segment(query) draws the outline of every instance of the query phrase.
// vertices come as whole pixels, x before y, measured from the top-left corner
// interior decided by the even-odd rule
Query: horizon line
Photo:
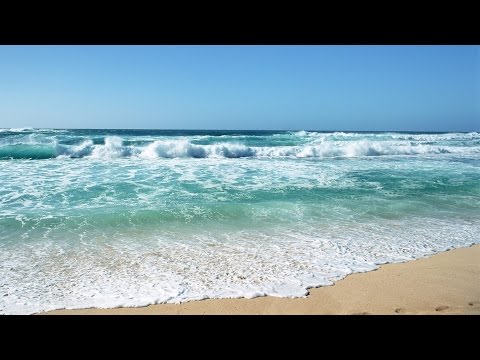
[[[461,131],[457,130],[394,130],[390,129],[386,130],[345,130],[337,129],[333,130],[331,129],[327,130],[313,129],[232,129],[210,128],[192,128],[188,129],[174,128],[105,128],[101,127],[97,128],[71,128],[67,127],[63,128],[51,127],[42,127],[21,126],[17,127],[0,127],[0,129],[6,129],[43,130],[121,130],[154,131],[222,131],[235,132],[248,131],[283,132],[298,132],[302,131],[311,132],[351,132],[353,133],[358,132],[370,133],[381,132],[406,132],[439,133],[461,133],[480,132],[480,129],[474,130],[465,130]]]

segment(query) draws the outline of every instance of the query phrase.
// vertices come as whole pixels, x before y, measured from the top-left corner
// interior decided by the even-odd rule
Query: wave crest
[[[265,158],[309,158],[362,157],[369,156],[418,155],[453,154],[477,156],[480,152],[480,148],[476,146],[457,146],[453,144],[433,143],[399,140],[350,139],[346,141],[318,139],[299,145],[263,146],[250,146],[240,143],[227,142],[212,144],[194,144],[188,139],[157,140],[144,144],[124,143],[123,139],[117,136],[109,136],[104,139],[103,144],[95,144],[92,139],[87,139],[76,145],[59,144],[56,140],[52,142],[34,142],[29,138],[20,143],[8,142],[0,145],[0,159],[46,159],[59,157],[78,158],[109,159],[130,157],[143,159],[172,158],[244,158],[248,157]]]

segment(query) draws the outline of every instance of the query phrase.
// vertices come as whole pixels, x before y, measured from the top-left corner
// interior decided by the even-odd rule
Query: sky
[[[0,46],[0,127],[81,128],[203,129],[353,130],[474,131],[480,131],[480,46],[257,46]]]

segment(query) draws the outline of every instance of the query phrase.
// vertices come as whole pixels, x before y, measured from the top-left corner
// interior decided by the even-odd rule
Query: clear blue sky
[[[0,127],[110,128],[205,129],[307,129],[330,130],[396,130],[465,131],[480,130],[480,46],[0,46]]]

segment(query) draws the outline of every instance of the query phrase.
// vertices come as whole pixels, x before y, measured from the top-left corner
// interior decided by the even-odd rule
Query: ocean
[[[380,264],[405,261],[480,242],[480,133],[265,131],[155,130],[83,130],[22,128],[0,130],[0,314],[27,314],[62,308],[141,306],[158,303],[174,303],[207,298],[228,298],[265,296],[304,297],[311,287],[329,285],[351,273],[375,270]]]

